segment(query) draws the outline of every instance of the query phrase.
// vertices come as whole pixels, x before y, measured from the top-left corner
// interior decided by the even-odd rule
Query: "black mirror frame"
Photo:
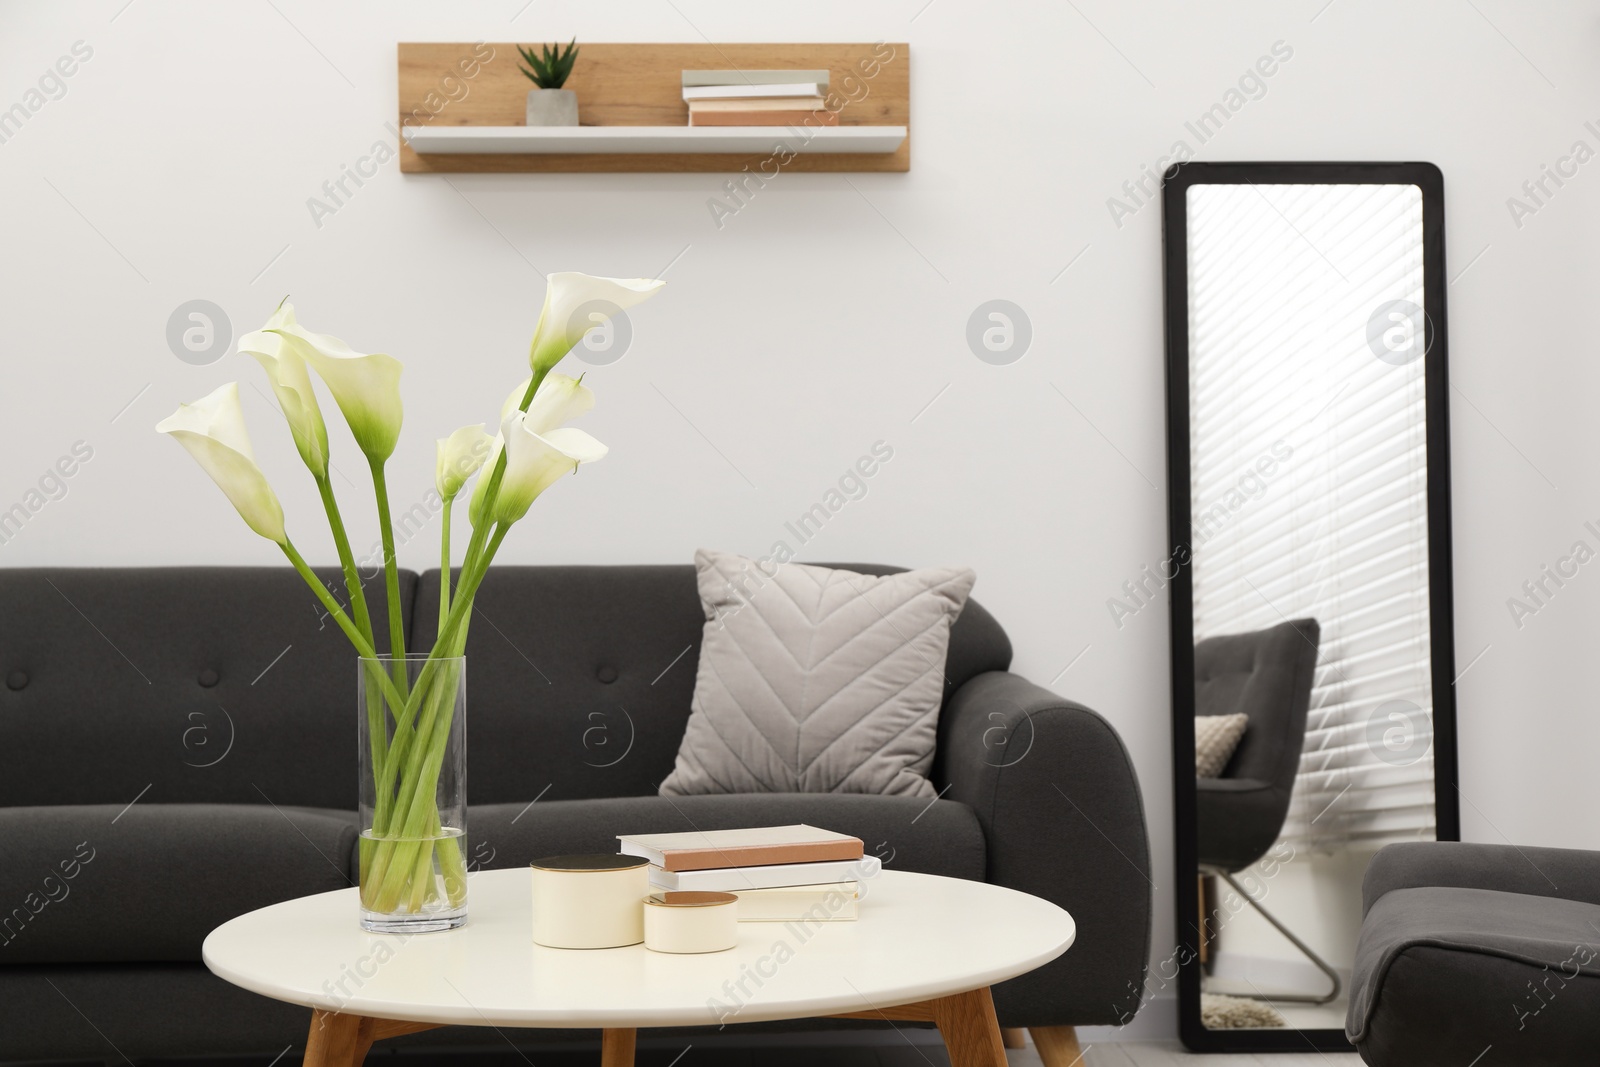
[[[1186,193],[1196,184],[1412,184],[1421,190],[1423,205],[1427,502],[1436,821],[1438,840],[1459,840],[1448,406],[1446,288],[1442,172],[1430,163],[1181,163],[1168,170],[1163,181],[1163,243],[1167,413],[1169,568],[1175,571],[1169,585],[1176,871],[1176,908],[1179,1026],[1182,1043],[1196,1052],[1350,1051],[1344,1030],[1209,1030],[1200,1020],[1201,975],[1197,923],[1200,907],[1198,877],[1184,875],[1197,870],[1194,746],[1193,588],[1189,545],[1191,525]]]

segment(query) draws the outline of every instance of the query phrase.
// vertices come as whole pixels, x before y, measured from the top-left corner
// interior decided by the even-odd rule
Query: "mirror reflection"
[[[1201,911],[1202,1023],[1209,1029],[1340,1029],[1360,919],[1362,875],[1372,854],[1387,843],[1435,837],[1431,678],[1422,192],[1414,184],[1194,184],[1186,190],[1192,585],[1195,683],[1196,849]]]

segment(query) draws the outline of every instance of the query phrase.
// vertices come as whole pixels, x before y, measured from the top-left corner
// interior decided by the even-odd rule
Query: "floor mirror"
[[[1196,1051],[1348,1050],[1343,1030],[1366,864],[1387,843],[1459,836],[1455,771],[1443,200],[1443,179],[1435,166],[1415,163],[1189,163],[1169,171],[1163,189],[1170,556],[1161,574],[1170,584],[1178,920],[1180,1035]]]

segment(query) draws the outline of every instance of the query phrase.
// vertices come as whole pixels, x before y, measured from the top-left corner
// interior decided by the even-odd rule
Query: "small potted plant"
[[[522,45],[517,48],[526,64],[518,68],[537,87],[526,95],[525,126],[575,126],[579,124],[577,99],[574,92],[563,87],[573,68],[578,54],[574,38],[564,49],[557,45],[543,45],[540,53]]]

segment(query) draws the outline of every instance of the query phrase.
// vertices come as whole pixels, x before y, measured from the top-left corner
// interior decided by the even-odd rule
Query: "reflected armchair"
[[[1321,629],[1316,619],[1302,618],[1263,630],[1210,637],[1195,646],[1196,716],[1244,713],[1249,717],[1246,730],[1220,777],[1196,779],[1197,854],[1203,872],[1218,875],[1332,981],[1328,995],[1280,995],[1273,999],[1324,1004],[1337,998],[1342,984],[1336,971],[1247,892],[1233,876],[1261,859],[1282,833],[1300,763]]]

